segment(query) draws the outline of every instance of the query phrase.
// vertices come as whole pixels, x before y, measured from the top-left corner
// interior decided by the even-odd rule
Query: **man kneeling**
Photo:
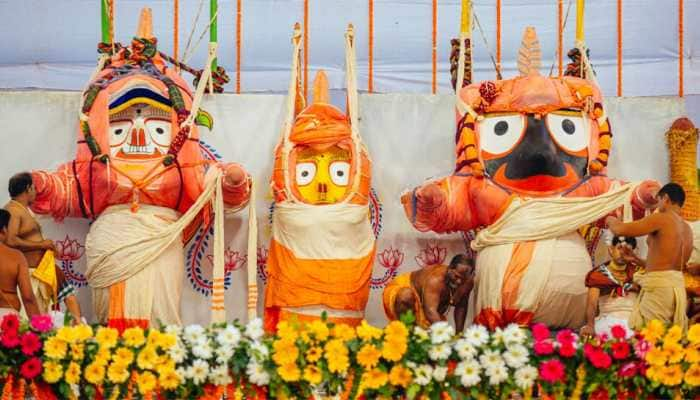
[[[426,328],[437,321],[446,321],[446,315],[450,306],[455,306],[454,319],[457,332],[461,332],[464,328],[469,296],[473,286],[474,261],[462,254],[454,256],[449,266],[439,265],[432,265],[416,271],[399,275],[383,291],[383,303],[386,315],[389,320],[395,320],[408,311],[411,310],[415,316],[417,325]]]
[[[636,273],[633,280],[642,287],[629,320],[630,326],[636,330],[642,329],[649,321],[654,319],[680,326],[684,331],[687,327],[687,318],[686,314],[687,300],[682,269],[688,262],[693,246],[693,238],[691,228],[682,218],[680,213],[685,199],[685,193],[678,184],[670,183],[660,189],[657,195],[658,212],[635,222],[623,223],[613,217],[608,217],[606,221],[610,229],[615,235],[630,236],[639,236],[648,235],[648,257],[645,263],[646,271]]]

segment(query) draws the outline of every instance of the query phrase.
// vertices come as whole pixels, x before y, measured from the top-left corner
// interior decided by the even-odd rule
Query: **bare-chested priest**
[[[623,223],[614,217],[608,217],[606,221],[609,228],[615,235],[630,236],[640,236],[647,235],[648,255],[644,263],[645,271],[635,273],[634,280],[641,288],[629,320],[631,328],[638,330],[642,328],[651,320],[655,319],[681,326],[684,330],[688,327],[686,313],[687,301],[684,278],[682,272],[690,257],[693,246],[693,237],[691,227],[681,218],[681,209],[685,200],[685,192],[679,184],[669,183],[660,189],[656,196],[658,203],[658,212],[634,222]]]
[[[465,255],[459,254],[452,258],[449,266],[441,265],[432,265],[416,271],[400,275],[387,285],[383,293],[383,304],[387,318],[391,320],[397,319],[408,310],[412,311],[416,318],[416,325],[426,328],[437,321],[445,321],[449,307],[454,306],[454,319],[457,332],[461,332],[464,327],[467,312],[468,300],[473,284],[474,261]]]
[[[19,173],[10,178],[8,187],[11,200],[4,206],[11,216],[8,228],[6,244],[22,252],[26,258],[29,268],[32,285],[41,313],[47,313],[50,307],[63,301],[75,322],[81,322],[81,312],[79,304],[76,298],[74,288],[66,278],[60,268],[56,268],[54,260],[55,248],[53,241],[44,238],[40,226],[33,213],[29,208],[36,197],[31,175],[27,173]]]
[[[8,314],[18,314],[23,303],[29,318],[40,313],[31,285],[26,259],[20,251],[9,247],[4,244],[7,236],[7,229],[11,215],[6,210],[0,209],[0,319]]]

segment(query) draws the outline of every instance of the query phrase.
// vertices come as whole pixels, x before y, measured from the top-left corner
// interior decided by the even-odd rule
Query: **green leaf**
[[[213,117],[208,112],[202,109],[199,109],[197,115],[195,119],[195,124],[199,126],[207,127],[210,130],[214,129],[213,128],[213,122],[214,124]]]
[[[406,395],[409,400],[413,400],[418,394],[420,390],[420,386],[416,384],[412,384],[407,388]]]

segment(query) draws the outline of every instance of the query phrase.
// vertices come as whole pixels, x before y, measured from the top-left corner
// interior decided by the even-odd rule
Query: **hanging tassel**
[[[14,381],[14,376],[11,374],[9,374],[3,388],[2,396],[2,400],[12,400],[12,392]]]

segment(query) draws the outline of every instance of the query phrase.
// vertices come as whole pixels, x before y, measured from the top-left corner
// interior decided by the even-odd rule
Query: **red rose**
[[[543,341],[549,338],[550,338],[550,332],[547,326],[543,324],[539,323],[538,324],[534,324],[531,329],[533,338],[537,341]]]
[[[20,374],[25,378],[29,380],[33,379],[42,373],[42,364],[39,358],[35,357],[24,362],[20,368]]]
[[[558,351],[559,351],[560,356],[567,358],[573,357],[576,353],[576,349],[574,345],[571,343],[565,343],[560,346]]]
[[[3,333],[1,337],[0,338],[0,343],[3,347],[8,348],[13,348],[17,347],[20,343],[19,337],[17,336],[15,331],[15,333]]]
[[[554,348],[552,343],[551,342],[547,340],[548,341],[541,341],[535,342],[533,349],[535,354],[538,355],[548,355],[553,353],[554,352]]]
[[[12,333],[16,334],[19,328],[19,317],[15,314],[8,314],[3,317],[0,327],[3,333]]]
[[[566,343],[571,344],[575,342],[576,340],[576,336],[572,331],[568,329],[564,329],[564,330],[559,331],[556,336],[557,341],[561,344],[565,344]]]
[[[628,362],[620,367],[618,372],[618,376],[622,378],[627,378],[635,376],[637,372],[638,368],[637,364],[634,362]]]
[[[609,394],[607,390],[603,387],[600,387],[594,391],[589,398],[589,400],[609,400]]]
[[[612,355],[614,359],[618,360],[622,360],[627,358],[630,354],[630,347],[628,343],[624,342],[616,342],[612,344]]]
[[[21,349],[22,353],[28,356],[32,356],[36,352],[40,350],[42,346],[42,342],[37,335],[31,332],[28,332],[21,337],[20,340]]]
[[[614,325],[611,329],[611,333],[614,338],[617,339],[623,339],[625,338],[627,334],[626,330],[623,326],[619,325]]]

